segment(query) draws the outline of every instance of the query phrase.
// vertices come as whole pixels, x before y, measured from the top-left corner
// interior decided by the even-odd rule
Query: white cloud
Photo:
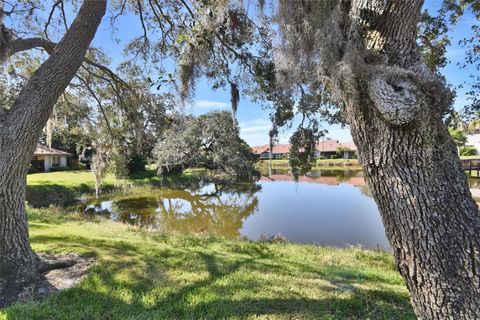
[[[210,109],[208,110],[215,109],[226,109],[230,108],[230,104],[225,102],[220,101],[200,100],[195,101],[195,102],[193,106],[194,108],[203,109]]]
[[[268,143],[268,132],[270,129],[271,125],[270,121],[262,119],[257,119],[253,120],[245,121],[239,123],[240,129],[240,134],[243,139],[251,146],[253,146]]]
[[[268,134],[271,127],[271,121],[264,119],[255,119],[253,120],[240,122],[240,136],[251,146],[266,144],[268,144],[269,138]],[[288,139],[292,132],[285,132],[287,133],[279,132],[279,143],[287,143]]]

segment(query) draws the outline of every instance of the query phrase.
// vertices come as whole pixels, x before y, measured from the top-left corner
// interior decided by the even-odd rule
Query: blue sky
[[[261,106],[251,101],[246,96],[241,96],[237,117],[241,130],[241,136],[251,145],[266,144],[268,140],[268,132],[271,126],[268,115],[269,110],[263,110]],[[94,46],[102,48],[112,59],[114,64],[122,60],[125,41],[141,34],[141,30],[137,20],[130,17],[125,17],[119,20],[115,34],[113,35],[107,16],[103,22],[94,40]],[[450,62],[442,71],[448,82],[457,87],[467,79],[468,75],[474,73],[473,69],[460,69],[457,64],[463,62],[465,57],[463,48],[458,45],[459,40],[468,35],[474,20],[473,15],[466,15],[458,24],[455,30],[451,35],[452,44],[448,49],[447,56]],[[224,89],[212,90],[207,80],[201,78],[196,85],[195,100],[191,105],[186,107],[185,111],[197,115],[217,110],[230,110],[230,92]],[[348,127],[344,128],[338,125],[330,125],[324,124],[324,129],[328,130],[327,138],[337,139],[341,141],[350,141],[351,137]],[[457,89],[457,96],[454,107],[460,109],[468,103],[465,93],[468,89]],[[280,143],[287,142],[292,130],[285,130],[279,134]],[[441,2],[440,0],[427,1],[425,7],[430,10],[435,10]],[[167,68],[172,66],[172,61],[164,61]],[[114,39],[114,35],[119,39],[118,44]]]

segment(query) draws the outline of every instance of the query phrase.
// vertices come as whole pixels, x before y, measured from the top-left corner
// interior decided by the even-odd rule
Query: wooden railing
[[[465,171],[479,171],[480,169],[480,159],[463,159],[465,160],[461,160],[462,165]]]

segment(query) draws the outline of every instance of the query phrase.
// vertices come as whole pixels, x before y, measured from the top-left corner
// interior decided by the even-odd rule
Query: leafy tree
[[[92,173],[94,174],[95,178],[95,190],[97,199],[100,193],[100,189],[107,171],[107,161],[106,156],[102,148],[103,147],[97,147],[95,153],[93,154],[91,166]]]
[[[461,130],[457,129],[449,128],[449,132],[452,137],[454,141],[458,148],[459,147],[464,146],[467,141],[467,138]]]
[[[480,219],[477,206],[468,191],[468,186],[454,143],[443,121],[445,116],[451,109],[452,93],[434,67],[443,63],[441,50],[434,50],[435,59],[422,57],[422,51],[417,42],[423,1],[296,1],[284,0],[279,2],[276,18],[282,43],[278,48],[275,65],[278,82],[288,88],[296,88],[302,82],[311,94],[316,87],[331,93],[333,103],[340,111],[345,122],[350,126],[353,139],[358,149],[359,161],[364,170],[369,187],[381,213],[398,268],[411,294],[414,309],[419,318],[426,319],[462,318],[467,319],[480,317],[479,299],[480,295],[480,238],[473,236],[480,232]],[[478,14],[478,1],[462,1],[462,9],[469,8]],[[445,1],[447,13],[459,8],[458,1]],[[424,39],[421,43],[426,47],[428,43]],[[318,103],[319,112],[324,108]]]
[[[2,227],[0,233],[0,289],[2,293],[0,300],[0,306],[9,303],[17,297],[24,285],[34,283],[40,278],[42,272],[53,266],[38,257],[31,249],[28,238],[28,229],[25,211],[25,178],[34,148],[57,100],[82,64],[87,50],[106,9],[106,0],[85,1],[77,16],[55,48],[50,57],[46,59],[24,85],[8,107],[1,106],[0,111],[0,221]],[[7,12],[3,7],[0,11],[0,23],[2,27],[0,34],[0,53],[4,58],[17,52],[36,47],[35,42],[39,39],[18,39],[4,25],[4,17],[16,12]]]
[[[165,131],[164,135],[156,146],[155,151],[159,172],[163,173],[180,169],[200,167],[219,172],[241,179],[251,178],[253,170],[254,157],[250,148],[239,136],[239,129],[227,112],[214,112],[196,117],[190,116],[180,117],[172,127]]]
[[[55,1],[26,0],[21,2],[0,1],[0,55],[2,84],[0,88],[0,204],[0,265],[0,307],[11,303],[21,295],[23,291],[36,295],[44,284],[42,273],[49,269],[66,265],[53,263],[41,258],[32,251],[28,237],[28,228],[25,209],[25,179],[33,151],[47,123],[52,116],[55,105],[66,107],[61,111],[78,110],[84,102],[88,107],[97,106],[96,110],[89,115],[87,126],[109,133],[111,145],[116,154],[126,153],[118,133],[114,131],[111,121],[114,116],[136,114],[129,106],[149,108],[150,96],[142,96],[135,87],[117,75],[108,65],[110,61],[99,49],[89,47],[101,21],[107,10],[107,0]],[[175,25],[185,23],[188,12],[178,9],[185,6],[175,0],[165,0],[162,7],[152,1],[138,1],[112,0],[108,12],[114,25],[117,18],[125,14],[132,14],[140,18],[138,22],[143,25],[143,8],[147,5],[151,10],[145,18],[154,19],[161,32],[155,34],[155,53],[167,54],[163,48],[174,51],[170,46],[162,46],[176,41],[178,32],[172,29]],[[147,59],[148,46],[135,38],[128,41],[130,55],[125,60],[136,59],[141,52],[145,53],[143,61]],[[148,74],[150,70],[161,71],[149,62],[139,74]],[[75,18],[69,25],[68,17],[65,13],[67,7],[77,14]],[[140,126],[141,121],[119,117],[125,123],[130,122]],[[160,19],[159,12],[163,10],[171,11],[172,15],[162,14]],[[152,54],[150,61],[158,62],[158,55]],[[111,90],[107,100],[107,90]],[[52,133],[49,128],[47,137]]]

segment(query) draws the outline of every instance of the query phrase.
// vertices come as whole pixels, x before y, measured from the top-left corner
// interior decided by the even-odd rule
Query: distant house
[[[67,158],[72,155],[67,152],[53,148],[49,148],[49,147],[38,144],[34,152],[33,157],[31,161],[31,166],[37,168],[39,171],[48,172],[53,168],[62,168],[67,167]]]
[[[338,156],[345,159],[351,159],[355,157],[357,149],[353,141],[345,143],[341,143],[337,140],[332,140],[328,139],[317,144],[316,148],[316,152],[315,154],[317,158],[329,159],[333,156]]]
[[[342,154],[340,156],[345,159],[350,159],[355,157],[357,149],[353,142],[341,143],[337,140],[332,140],[328,139],[317,144],[315,154],[316,158],[325,158],[329,159],[333,156],[338,156],[340,151]],[[290,152],[290,144],[278,144],[273,147],[272,154],[272,159],[288,159]],[[259,145],[252,148],[254,154],[256,154],[261,160],[269,159],[269,145]]]
[[[272,159],[288,159],[290,151],[290,145],[288,144],[278,144],[273,146],[272,151]],[[258,156],[261,160],[269,159],[269,145],[262,145],[258,146],[254,146],[252,149],[254,154]]]

